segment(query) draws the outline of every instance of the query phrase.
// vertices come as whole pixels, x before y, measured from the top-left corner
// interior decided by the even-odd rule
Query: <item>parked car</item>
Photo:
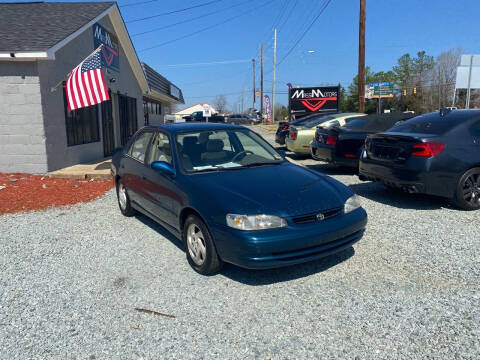
[[[350,119],[346,119],[346,124],[340,127],[330,128],[318,127],[313,140],[310,145],[311,154],[313,159],[328,162],[340,166],[352,167],[358,169],[360,155],[367,135],[373,134],[387,130],[399,122],[412,118],[415,115],[400,113],[389,113],[385,114],[374,114]]]
[[[446,197],[451,199],[454,204],[463,209],[470,210],[480,209],[480,110],[454,110],[442,109],[441,111],[418,116],[397,125],[386,132],[368,136],[365,143],[365,149],[362,154],[359,167],[360,180],[368,180],[379,181],[390,187],[398,188],[413,193],[422,193]]]
[[[190,115],[182,117],[187,122],[195,121],[202,122],[212,122],[221,123],[225,122],[225,117],[217,114],[214,114],[207,119],[203,114],[203,111],[196,111],[198,112],[194,112]]]
[[[125,216],[132,216],[138,211],[150,217],[185,242],[187,262],[199,273],[208,274],[218,271],[224,261],[248,268],[271,268],[310,261],[348,248],[362,237],[368,218],[357,197],[348,187],[325,175],[293,164],[286,160],[260,136],[245,127],[223,124],[197,123],[172,123],[158,126],[144,127],[135,134],[122,151],[115,154],[112,161],[112,173],[115,180],[120,210]],[[288,182],[288,192],[284,191]]]
[[[231,124],[247,124],[254,125],[260,123],[261,121],[255,117],[252,116],[247,114],[231,114],[233,115],[229,115],[225,118],[225,122]]]
[[[313,117],[318,118],[322,117],[326,115],[325,113],[319,114],[320,113],[315,113],[290,122],[286,121],[282,121],[278,123],[278,126],[275,137],[275,142],[281,145],[285,145],[285,140],[289,133],[291,126],[301,126],[310,121]]]
[[[290,126],[289,134],[285,141],[288,150],[300,155],[310,154],[310,142],[313,140],[317,126],[324,126],[327,128],[344,125],[347,119],[351,119],[360,116],[364,116],[367,114],[355,113],[340,113],[336,114],[326,115],[319,117],[315,117],[306,123],[299,126]]]

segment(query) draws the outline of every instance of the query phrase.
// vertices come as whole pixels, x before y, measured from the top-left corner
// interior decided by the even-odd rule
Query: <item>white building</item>
[[[190,115],[194,112],[199,111],[203,111],[203,106],[204,104],[208,104],[209,105],[211,110],[211,114],[216,114],[217,112],[216,108],[210,104],[209,103],[197,103],[181,110],[176,112],[175,115],[179,117]]]

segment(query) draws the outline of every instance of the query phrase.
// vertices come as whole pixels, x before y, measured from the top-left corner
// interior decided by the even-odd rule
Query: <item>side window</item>
[[[128,152],[129,155],[135,159],[143,163],[145,159],[146,152],[148,144],[152,136],[152,132],[144,132],[140,134],[139,134],[133,142]]]
[[[480,121],[478,121],[472,125],[469,130],[470,134],[475,137],[480,137]]]
[[[158,132],[153,139],[149,155],[149,158],[146,165],[150,165],[153,161],[163,161],[172,164],[172,152],[169,137],[165,134],[161,132]]]

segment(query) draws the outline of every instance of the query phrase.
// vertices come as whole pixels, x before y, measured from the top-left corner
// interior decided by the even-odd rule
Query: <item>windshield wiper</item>
[[[258,166],[271,165],[277,165],[282,163],[284,161],[279,161],[277,162],[255,162],[240,166],[242,167],[240,168],[254,167]]]

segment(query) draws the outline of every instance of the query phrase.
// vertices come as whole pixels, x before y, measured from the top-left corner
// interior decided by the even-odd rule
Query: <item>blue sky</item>
[[[277,60],[281,60],[327,0],[160,0],[133,6],[124,6],[148,0],[120,0],[118,3],[140,59],[147,63],[182,89],[187,104],[212,101],[216,94],[226,94],[229,108],[236,108],[243,91],[246,107],[252,106],[252,58],[259,58],[259,43],[264,42],[265,93],[271,93],[273,51],[272,47],[273,27],[278,27]],[[366,62],[374,71],[389,70],[402,54],[426,50],[428,54],[435,56],[453,47],[461,46],[464,53],[480,53],[479,0],[367,0],[366,53]],[[357,70],[359,0],[332,0],[329,5],[299,44],[280,64],[277,70],[277,90],[286,93],[286,81],[294,85],[349,84]],[[210,5],[195,8],[191,10],[158,17],[143,21],[129,22],[136,19],[197,5],[211,1]],[[166,26],[181,21],[186,23],[143,34],[139,33]],[[193,33],[184,39],[150,49],[146,49]],[[286,104],[288,99],[285,94],[278,94],[277,101]],[[259,63],[257,63],[257,87],[259,88]],[[219,64],[199,64],[197,63],[226,62]],[[202,16],[212,12],[219,12],[212,15]]]

